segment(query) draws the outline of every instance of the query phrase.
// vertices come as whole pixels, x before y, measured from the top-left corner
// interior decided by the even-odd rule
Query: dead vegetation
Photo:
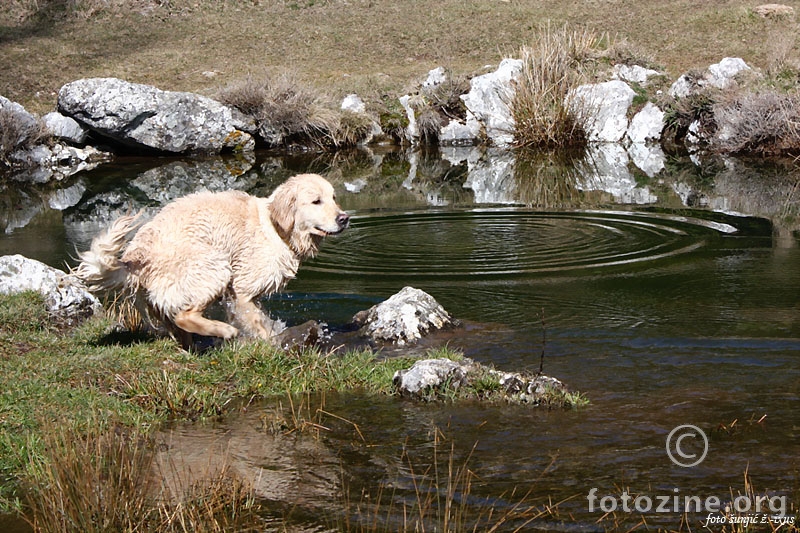
[[[90,76],[113,76],[170,90],[182,90],[211,95],[234,81],[291,68],[313,83],[314,88],[338,101],[347,93],[358,93],[366,102],[377,102],[406,93],[414,81],[431,69],[442,65],[458,75],[470,75],[531,43],[540,21],[550,21],[555,29],[565,24],[595,29],[631,46],[615,49],[616,60],[625,61],[625,55],[654,56],[672,79],[692,67],[704,67],[726,56],[741,56],[750,64],[764,68],[769,63],[793,65],[798,51],[787,37],[778,51],[775,35],[795,36],[797,24],[792,17],[766,18],[751,13],[752,4],[741,0],[718,4],[683,1],[672,2],[550,2],[543,0],[520,2],[465,2],[445,0],[434,5],[417,1],[408,4],[369,0],[282,1],[134,0],[9,0],[0,11],[0,50],[5,60],[0,73],[0,93],[39,114],[53,110],[56,93],[63,84]]]
[[[220,92],[218,97],[221,102],[236,108],[254,119],[258,128],[259,137],[271,146],[288,147],[311,144],[326,148],[341,148],[353,146],[367,139],[372,129],[372,122],[365,115],[336,109],[332,103],[328,102],[317,92],[293,77],[285,74],[257,79],[249,77],[238,83],[231,84]]]
[[[585,144],[586,136],[580,120],[570,108],[570,93],[586,80],[584,64],[592,52],[598,48],[602,36],[596,32],[584,29],[572,28],[567,25],[557,28],[547,25],[537,32],[531,45],[522,46],[521,53],[523,65],[510,105],[516,125],[515,142],[519,146],[548,148],[578,146]]]
[[[797,95],[781,94],[774,91],[740,94],[716,103],[713,108],[717,130],[712,141],[712,148],[721,152],[737,154],[771,155],[788,154],[800,155],[800,99]]]
[[[14,166],[9,156],[18,150],[23,150],[31,147],[39,143],[47,137],[45,129],[39,120],[32,117],[29,118],[22,114],[4,106],[0,103],[0,168]]]

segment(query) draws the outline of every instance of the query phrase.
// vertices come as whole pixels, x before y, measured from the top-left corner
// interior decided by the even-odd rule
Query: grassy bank
[[[141,337],[127,333],[113,334],[108,320],[94,320],[73,331],[64,332],[51,328],[41,298],[33,294],[0,297],[0,484],[6,484],[19,474],[33,449],[38,447],[44,433],[62,427],[93,433],[113,426],[149,428],[168,420],[192,420],[221,416],[232,409],[262,397],[313,391],[361,389],[377,393],[390,393],[393,372],[410,362],[404,359],[376,361],[373,353],[367,351],[324,354],[313,351],[289,353],[258,342],[234,343],[200,356],[183,352],[172,340]]]
[[[74,330],[61,331],[50,322],[41,297],[33,292],[0,297],[0,504],[0,509],[9,509],[20,483],[29,486],[54,486],[47,478],[64,473],[50,471],[51,465],[80,461],[80,457],[95,454],[96,446],[103,446],[109,454],[125,453],[125,459],[138,460],[136,444],[168,420],[215,420],[258,400],[305,393],[354,390],[375,394],[392,394],[392,377],[397,370],[411,366],[413,358],[378,359],[370,350],[323,353],[313,350],[287,352],[262,342],[233,342],[199,355],[183,352],[173,340],[117,330],[108,319],[95,319]],[[473,385],[440,394],[433,393],[429,399],[451,401],[461,398],[502,399],[498,378],[488,374]],[[549,399],[555,405],[586,403],[579,394],[565,393]],[[130,449],[118,450],[108,434],[130,435]],[[428,352],[428,357],[462,358],[460,354],[444,347]],[[86,436],[88,452],[79,445]],[[63,444],[75,442],[78,449]]]
[[[112,76],[173,90],[186,90],[213,95],[231,83],[253,76],[291,72],[335,100],[353,91],[369,102],[392,100],[419,82],[429,70],[442,65],[457,74],[471,75],[530,44],[541,25],[550,21],[555,28],[566,22],[598,31],[629,45],[629,50],[638,57],[649,57],[672,78],[691,68],[704,68],[726,56],[739,56],[758,68],[773,70],[796,65],[798,55],[795,40],[797,25],[793,17],[761,17],[752,10],[756,3],[738,0],[699,3],[685,0],[671,2],[620,0],[609,2],[573,2],[473,0],[414,1],[401,3],[384,0],[215,1],[201,0],[69,0],[9,0],[0,11],[0,93],[40,114],[54,109],[56,91],[65,83],[84,77]],[[800,3],[783,2],[798,9]]]

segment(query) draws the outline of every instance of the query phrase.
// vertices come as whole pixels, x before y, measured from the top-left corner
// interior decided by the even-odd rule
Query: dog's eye
[[[322,201],[319,197],[312,202],[315,205],[321,205],[322,203]]]

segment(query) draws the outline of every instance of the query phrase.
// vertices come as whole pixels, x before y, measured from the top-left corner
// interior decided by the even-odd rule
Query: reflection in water
[[[665,170],[651,178],[617,154],[514,154],[462,147],[439,153],[359,152],[336,158],[264,158],[254,161],[169,161],[159,167],[110,166],[59,186],[24,188],[7,186],[0,208],[0,253],[21,253],[58,266],[110,219],[131,209],[154,209],[170,199],[196,189],[243,189],[263,196],[289,175],[305,171],[326,173],[337,186],[340,203],[354,214],[352,228],[302,269],[286,295],[265,302],[271,313],[291,323],[314,318],[342,327],[354,313],[409,285],[426,290],[468,326],[448,337],[450,344],[476,359],[507,370],[536,369],[544,349],[545,371],[584,393],[593,404],[578,411],[552,412],[507,405],[430,405],[355,394],[327,397],[325,409],[358,425],[364,439],[354,438],[352,425],[333,423],[320,441],[277,445],[257,429],[257,412],[217,427],[175,428],[174,449],[202,463],[203,450],[186,443],[221,442],[244,472],[273,469],[283,493],[261,486],[262,497],[292,503],[295,493],[303,495],[303,525],[332,526],[319,512],[340,508],[342,490],[354,502],[383,489],[395,498],[377,516],[397,518],[432,459],[431,436],[443,432],[459,464],[468,459],[477,476],[471,494],[459,494],[461,504],[478,507],[490,497],[499,507],[512,504],[511,491],[531,492],[533,502],[568,498],[560,518],[542,522],[549,528],[593,527],[599,516],[588,511],[587,491],[619,496],[622,486],[644,495],[674,493],[730,498],[730,488],[742,490],[742,474],[748,470],[757,489],[787,496],[796,509],[800,502],[797,444],[800,437],[800,250],[797,246],[799,180],[793,166],[778,162],[764,169],[740,160],[721,159],[700,168],[689,160],[667,159]],[[695,469],[679,469],[665,454],[665,438],[673,427],[689,422],[710,433],[708,458]],[[677,528],[682,517],[671,514],[647,516],[650,525]],[[622,523],[636,525],[639,516],[620,516]],[[413,458],[414,472],[401,457]]]

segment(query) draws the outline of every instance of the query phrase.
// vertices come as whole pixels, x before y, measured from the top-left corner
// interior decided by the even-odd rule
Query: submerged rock
[[[36,291],[44,296],[47,309],[56,320],[64,325],[73,326],[94,315],[102,312],[102,306],[97,298],[89,292],[78,279],[59,270],[20,255],[0,256],[0,294],[14,294],[26,291]]]
[[[365,311],[360,312],[353,318],[353,322],[360,327],[360,334],[374,341],[383,343],[387,342],[402,345],[415,342],[432,331],[457,326],[458,322],[431,296],[423,291],[412,287],[406,287],[385,301]]]
[[[465,396],[500,399],[514,402],[538,405],[543,404],[563,406],[574,404],[578,396],[571,396],[566,386],[559,379],[539,374],[528,374],[516,372],[503,372],[480,364],[468,358],[455,361],[445,358],[417,360],[411,368],[397,371],[393,377],[393,385],[398,394],[414,399],[428,399],[461,393]]]

